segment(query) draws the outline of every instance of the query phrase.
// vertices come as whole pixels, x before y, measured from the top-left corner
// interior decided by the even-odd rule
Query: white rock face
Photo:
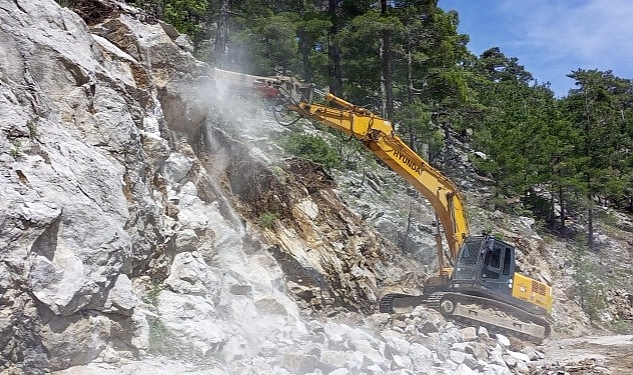
[[[160,70],[160,79],[172,81],[178,69],[196,69],[202,65],[176,47],[160,28],[147,27],[125,14],[112,22],[127,25],[145,36],[146,45],[134,40],[108,39],[94,34],[78,15],[51,0],[38,2],[3,2],[0,14],[0,51],[4,56],[0,64],[0,194],[0,242],[3,278],[1,311],[8,324],[2,326],[2,356],[9,361],[0,370],[13,363],[17,368],[60,368],[92,361],[116,338],[119,325],[139,325],[139,315],[134,311],[140,300],[133,292],[131,279],[171,231],[163,224],[169,218],[161,212],[166,203],[163,196],[155,197],[151,187],[154,174],[166,159],[167,140],[160,137],[160,125],[144,129],[145,125],[164,123],[157,87],[152,80],[153,66]],[[179,58],[183,66],[168,69],[160,67],[159,55],[169,61],[170,54]],[[5,331],[15,324],[32,332],[28,337],[19,330]],[[95,32],[120,32],[102,24]],[[114,2],[94,4],[113,11]],[[37,303],[37,311],[19,307]],[[134,333],[128,333],[124,340],[131,344]],[[161,53],[149,52],[158,45]],[[150,65],[147,56],[155,57]],[[84,332],[91,338],[81,339]]]
[[[8,282],[2,286],[2,313],[8,324],[2,327],[2,336],[6,337],[2,355],[9,363],[34,368],[55,368],[84,363],[96,358],[109,340],[111,322],[99,311],[129,314],[135,305],[130,283],[125,274],[131,272],[133,240],[125,227],[131,213],[124,193],[126,166],[117,160],[118,152],[127,149],[140,149],[138,132],[122,94],[103,85],[91,90],[98,83],[114,83],[115,79],[101,64],[104,58],[94,42],[84,22],[73,12],[61,8],[53,1],[17,3],[3,1],[0,17],[0,35],[4,57],[0,63],[0,110],[3,114],[0,126],[0,247],[3,251],[0,257],[9,270]],[[35,303],[38,311],[20,308]]]
[[[218,369],[234,366],[261,366],[275,369],[271,359],[251,365],[250,360],[275,347],[274,354],[281,357],[280,347],[290,346],[309,333],[294,301],[284,293],[284,276],[275,259],[256,241],[247,239],[246,229],[213,176],[207,174],[187,141],[198,132],[209,111],[202,88],[206,68],[175,44],[160,25],[141,23],[132,13],[116,12],[90,28],[74,13],[50,0],[39,5],[8,2],[0,13],[3,59],[0,63],[0,107],[5,114],[0,119],[0,190],[0,245],[4,250],[0,265],[2,296],[2,354],[7,360],[0,368],[27,372],[63,369],[97,360],[116,365],[125,358],[142,356],[148,351],[221,359]],[[105,1],[94,3],[106,12],[126,7]],[[134,282],[135,277],[152,272],[150,281]],[[14,330],[17,321],[29,334]],[[307,205],[308,214],[314,215],[315,206]]]
[[[219,289],[218,281],[213,279],[215,277],[209,272],[209,268],[202,258],[198,257],[191,253],[187,252],[177,254],[174,259],[171,268],[170,276],[164,282],[167,287],[173,291],[180,294],[187,294],[200,295],[204,296],[209,295],[212,299]]]

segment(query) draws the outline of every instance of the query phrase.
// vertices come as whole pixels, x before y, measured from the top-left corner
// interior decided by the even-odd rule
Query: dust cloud
[[[262,97],[255,88],[253,76],[215,69],[208,90],[210,103],[218,112],[218,124],[213,124],[231,131],[247,140],[257,140],[268,137],[272,133],[278,133],[285,129],[274,118],[272,110],[273,102]]]
[[[273,102],[259,94],[254,85],[255,81],[254,76],[216,69],[214,69],[207,86],[203,88],[204,98],[212,107],[204,127],[204,133],[208,150],[214,157],[211,174],[218,175],[224,171],[230,163],[236,163],[238,155],[226,149],[228,144],[237,141],[248,150],[248,155],[240,155],[267,165],[275,165],[281,158],[281,150],[274,141],[279,135],[288,130],[276,121],[272,111]],[[228,139],[232,142],[222,142]]]

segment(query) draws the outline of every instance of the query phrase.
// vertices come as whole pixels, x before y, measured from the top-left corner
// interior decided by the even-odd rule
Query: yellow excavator
[[[214,80],[219,85],[234,86],[238,89],[251,88],[262,96],[275,101],[273,109],[276,113],[282,108],[298,115],[326,125],[356,139],[415,188],[431,203],[441,224],[449,251],[445,257],[439,225],[436,233],[438,273],[426,280],[423,295],[387,294],[381,298],[379,310],[384,313],[393,313],[424,304],[437,308],[445,318],[473,326],[483,326],[494,331],[508,334],[531,341],[540,342],[550,334],[550,317],[553,301],[552,289],[547,284],[521,274],[516,269],[515,256],[516,252],[513,246],[490,235],[470,235],[463,199],[456,185],[425,161],[402,141],[395,133],[391,122],[378,116],[370,111],[287,76],[263,77],[216,69]],[[315,94],[321,96],[325,104],[314,101]]]

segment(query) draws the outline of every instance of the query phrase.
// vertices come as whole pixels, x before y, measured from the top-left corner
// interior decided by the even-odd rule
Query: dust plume
[[[217,111],[216,125],[230,131],[246,140],[257,141],[283,131],[284,127],[275,120],[272,111],[272,101],[262,97],[261,92],[255,81],[256,76],[215,69],[208,92],[210,102]]]

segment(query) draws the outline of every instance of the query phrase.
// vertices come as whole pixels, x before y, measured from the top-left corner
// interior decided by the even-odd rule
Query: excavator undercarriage
[[[446,318],[465,325],[486,327],[493,332],[498,332],[538,343],[549,336],[551,328],[548,319],[551,306],[552,293],[550,287],[536,280],[523,275],[516,270],[514,247],[491,236],[469,236],[464,242],[459,252],[452,274],[444,277],[433,276],[427,282],[424,296],[414,296],[403,294],[387,294],[380,300],[380,312],[389,313],[409,311],[417,306],[422,305],[438,310]]]
[[[438,310],[445,318],[466,326],[484,327],[492,332],[496,332],[533,342],[540,342],[549,336],[551,328],[546,316],[540,316],[497,300],[459,293],[447,292],[436,292],[429,295],[415,296],[403,294],[386,294],[380,301],[380,312],[393,314],[409,312],[416,307],[421,305]]]

